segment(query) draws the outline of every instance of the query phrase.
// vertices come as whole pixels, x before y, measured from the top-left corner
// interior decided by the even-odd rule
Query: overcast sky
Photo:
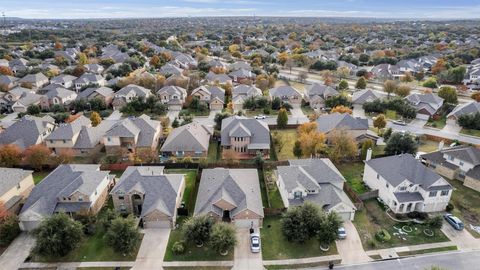
[[[78,0],[74,1],[68,0],[45,1],[39,0],[0,0],[0,12],[5,12],[6,17],[39,18],[131,18],[156,17],[219,16],[286,16],[321,17],[355,17],[441,19],[480,19],[480,0],[359,0],[229,0],[141,0],[128,1],[122,0]]]

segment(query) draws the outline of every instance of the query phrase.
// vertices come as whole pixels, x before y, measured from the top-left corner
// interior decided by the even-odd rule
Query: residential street
[[[335,266],[334,269],[357,270],[421,270],[430,269],[431,266],[439,266],[449,270],[469,270],[478,269],[478,265],[480,261],[480,251],[471,251],[467,252],[459,251],[457,252],[451,252],[447,254],[435,254],[399,259],[375,262],[370,263],[346,266]],[[311,269],[327,269],[327,267],[316,267]]]
[[[17,237],[9,246],[0,257],[0,269],[17,269],[17,267],[21,265],[28,256],[35,243],[34,237],[31,235],[24,232]]]
[[[131,269],[162,269],[161,267],[166,249],[170,233],[170,229],[145,229],[145,232],[140,249],[137,256],[134,267]]]
[[[343,225],[347,233],[347,238],[342,240],[336,240],[337,248],[338,252],[342,259],[342,264],[355,264],[368,262],[373,260],[365,253],[362,245],[360,237],[355,227],[351,221],[347,221]]]
[[[260,270],[264,269],[262,261],[262,252],[256,253],[252,253],[250,249],[250,236],[249,229],[243,229],[237,228],[237,234],[236,232],[238,243],[235,248],[234,255],[234,265],[233,270],[242,270],[246,269],[253,270]]]
[[[467,250],[480,249],[480,239],[475,238],[465,229],[461,231],[458,231],[454,229],[451,225],[446,222],[445,221],[442,228],[442,232],[453,242],[458,246],[459,250]]]

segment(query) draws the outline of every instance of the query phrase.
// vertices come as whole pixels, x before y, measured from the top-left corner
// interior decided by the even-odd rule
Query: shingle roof
[[[213,169],[203,169],[200,184],[195,207],[194,215],[200,215],[212,212],[219,214],[223,213],[223,210],[213,204],[222,199],[231,203],[235,207],[229,212],[233,218],[238,213],[244,210],[248,210],[253,212],[262,217],[264,216],[257,169],[232,169],[217,168]]]
[[[325,114],[320,116],[316,121],[318,125],[318,129],[320,132],[327,133],[335,129],[341,129],[343,128],[349,130],[368,130],[368,120],[361,118],[355,118],[347,113],[333,113],[331,114]]]
[[[146,146],[151,146],[157,129],[160,125],[160,121],[151,120],[149,116],[145,115],[141,115],[141,116],[133,118],[128,118],[116,123],[106,132],[106,136],[119,137],[123,137],[132,138],[138,136],[137,146],[141,147]]]
[[[161,152],[168,152],[183,151],[187,152],[191,151],[195,152],[208,151],[209,144],[210,138],[213,132],[212,129],[198,123],[192,123],[174,129],[171,131],[161,148]]]
[[[176,206],[176,200],[178,193],[179,195],[181,185],[184,180],[184,175],[180,174],[163,174],[163,167],[158,167],[148,166],[138,167],[130,166],[125,171],[111,192],[111,194],[122,192],[128,193],[134,191],[140,192],[145,195],[143,203],[141,217],[143,217],[155,210],[157,210],[171,217],[175,216]]]
[[[353,93],[352,98],[352,103],[357,104],[363,104],[366,102],[370,102],[383,97],[380,94],[373,90],[369,89],[363,89],[365,90],[356,91]]]
[[[471,114],[480,113],[480,102],[473,101],[468,103],[467,103],[460,105],[459,105],[450,113],[449,113],[447,117],[451,117],[452,116],[457,118],[465,114]]]
[[[8,191],[14,187],[28,176],[32,174],[34,172],[33,171],[14,168],[4,168],[0,167],[0,197],[2,196]]]
[[[268,126],[265,122],[250,118],[238,116],[232,116],[222,120],[221,137],[221,145],[226,146],[230,145],[230,134],[231,130],[237,129],[239,125],[243,125],[245,129],[249,131],[252,134],[250,142],[252,144],[261,144],[268,148],[270,147],[270,132]]]
[[[329,86],[317,83],[315,83],[306,87],[306,92],[309,97],[312,97],[317,95],[322,97],[322,98],[330,96],[335,96],[339,94],[340,93],[333,88]]]
[[[296,89],[290,86],[279,86],[275,88],[273,88],[269,90],[272,97],[279,97],[281,98],[285,96],[289,97],[293,96],[297,96],[302,97],[302,94]]]
[[[4,132],[0,133],[0,144],[16,144],[22,149],[28,148],[29,146],[34,145],[38,142],[40,137],[45,133],[45,135],[49,133],[47,126],[47,124],[54,124],[54,119],[49,116],[42,117],[42,118],[26,115],[21,119],[10,126]]]
[[[90,127],[91,127],[91,121],[87,118],[85,116],[81,115],[81,116],[74,120],[73,122],[69,123],[60,124],[46,139],[47,140],[72,140],[73,136],[79,133],[83,126]]]

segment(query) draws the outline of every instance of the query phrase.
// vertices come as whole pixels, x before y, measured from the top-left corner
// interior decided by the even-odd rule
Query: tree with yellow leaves
[[[334,107],[331,111],[331,113],[335,113],[336,112],[341,113],[345,113],[352,114],[352,109],[349,108],[345,106],[341,105]]]
[[[88,64],[88,58],[86,54],[82,52],[82,53],[79,54],[79,60],[78,60],[80,65],[83,65]]]
[[[338,162],[342,159],[351,159],[355,157],[358,153],[358,147],[356,142],[354,138],[344,129],[336,130],[329,133],[329,141],[331,145],[331,149],[329,151],[329,157],[333,162]]]
[[[326,150],[326,143],[325,145],[326,139],[325,135],[317,130],[317,122],[311,122],[300,125],[297,130],[298,132],[298,140],[300,143],[301,153],[305,156],[309,157],[314,156],[323,152]]]
[[[284,52],[279,53],[277,57],[278,62],[282,65],[285,65],[286,61],[290,58],[289,57],[288,53],[284,51]]]
[[[99,114],[99,113],[94,111],[94,112],[91,113],[90,120],[92,122],[92,126],[95,127],[100,124],[102,120]]]

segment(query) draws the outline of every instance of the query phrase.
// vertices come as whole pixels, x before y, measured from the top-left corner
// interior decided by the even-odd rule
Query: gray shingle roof
[[[68,165],[60,165],[46,177],[37,185],[33,189],[22,208],[20,215],[21,220],[30,219],[35,216],[39,218],[53,214],[57,206],[59,197],[66,197],[77,191],[89,196],[94,193],[100,184],[108,175],[108,171],[100,171],[100,165],[82,164],[72,164]],[[91,201],[91,204],[96,203]],[[70,203],[75,204],[75,202]]]
[[[439,180],[443,178],[429,168],[425,166],[411,155],[407,154],[403,154],[401,155],[391,156],[380,158],[372,159],[366,162],[366,164],[376,171],[380,175],[390,184],[395,187],[402,183],[405,179],[414,184],[417,184],[426,189]]]
[[[79,133],[83,126],[90,127],[91,127],[91,121],[87,118],[85,116],[81,115],[81,116],[73,121],[74,122],[61,124],[48,136],[47,136],[46,140],[72,140],[73,136]]]
[[[285,97],[290,97],[295,96],[302,97],[302,94],[296,89],[290,86],[279,86],[275,88],[273,88],[269,90],[272,97],[277,97],[281,98],[287,96]]]
[[[316,121],[320,132],[327,133],[335,129],[358,130],[368,130],[368,119],[356,118],[347,113],[333,113],[331,114],[325,114],[320,116]]]
[[[28,148],[29,146],[34,145],[38,142],[40,137],[45,133],[45,135],[50,132],[48,129],[47,124],[54,124],[54,119],[49,116],[41,117],[43,118],[27,115],[7,128],[4,132],[0,133],[0,144],[16,144],[22,149]]]
[[[14,187],[28,176],[32,174],[34,172],[33,171],[14,168],[4,168],[0,167],[0,197],[6,193],[8,191]]]
[[[244,210],[248,210],[253,212],[262,217],[264,216],[257,169],[234,169],[216,168],[214,169],[204,169],[202,173],[200,184],[195,207],[194,215],[200,215],[212,212],[222,215],[223,210],[213,204],[222,199],[223,199],[235,206],[230,212],[232,217]]]
[[[312,97],[317,95],[322,97],[323,98],[330,96],[334,96],[339,95],[339,92],[337,91],[333,88],[329,86],[317,83],[315,83],[306,87],[306,92],[309,97]]]
[[[161,125],[160,121],[152,120],[146,115],[142,115],[134,118],[128,118],[116,123],[106,132],[106,136],[132,138],[138,136],[137,145],[139,147],[150,146],[152,145],[157,128]]]
[[[480,113],[480,102],[473,101],[468,103],[460,105],[459,105],[450,113],[449,113],[447,117],[452,117],[452,116],[456,118],[460,117],[462,115],[467,114],[471,114]]]
[[[369,102],[373,101],[377,99],[383,98],[383,96],[375,91],[370,89],[363,89],[365,90],[356,91],[353,93],[352,98],[352,103],[355,104],[359,104],[361,105],[365,103],[365,102]]]
[[[192,123],[174,129],[171,131],[161,148],[162,152],[188,151],[199,152],[208,151],[209,144],[210,138],[213,132],[212,129],[198,123]]]
[[[226,146],[230,145],[230,132],[238,128],[238,126],[242,125],[252,134],[250,142],[252,144],[259,144],[263,145],[268,149],[270,146],[270,132],[268,126],[265,122],[250,118],[238,116],[232,116],[222,120],[221,137],[221,145]]]
[[[163,174],[163,167],[156,167],[150,166],[138,167],[130,166],[125,171],[111,192],[112,195],[121,192],[130,193],[128,192],[137,191],[142,193],[145,195],[141,215],[143,217],[155,210],[157,210],[171,217],[173,217],[176,210],[176,198],[180,191],[181,184],[184,180],[184,175],[180,174]]]

